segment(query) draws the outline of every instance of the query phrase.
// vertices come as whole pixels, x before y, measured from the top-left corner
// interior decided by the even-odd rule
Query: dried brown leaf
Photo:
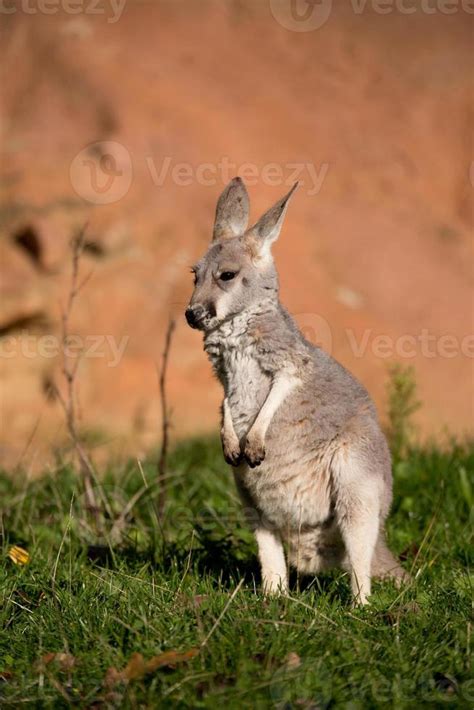
[[[163,653],[155,656],[146,661],[141,653],[134,653],[123,670],[119,671],[115,667],[110,667],[107,671],[104,680],[104,685],[109,688],[120,682],[126,682],[139,679],[149,674],[162,667],[173,667],[180,663],[189,661],[199,653],[198,649],[194,648],[185,652],[169,651]]]
[[[119,683],[124,681],[123,674],[114,667],[109,667],[106,672],[103,683],[104,687],[110,688]]]
[[[147,672],[151,672],[160,667],[174,667],[176,664],[189,661],[198,655],[200,649],[192,648],[185,652],[168,651],[154,657],[147,662]]]
[[[286,656],[285,663],[288,669],[289,668],[296,668],[300,666],[301,664],[301,659],[299,655],[295,652],[291,652]]]
[[[70,654],[65,653],[61,652],[57,653],[53,652],[45,653],[41,658],[41,663],[45,666],[53,662],[58,663],[62,671],[69,671],[73,669],[75,665],[76,661],[75,657]]]
[[[137,679],[142,677],[146,674],[147,670],[147,665],[142,654],[140,653],[134,653],[131,657],[125,668],[122,672],[123,678],[128,681]]]

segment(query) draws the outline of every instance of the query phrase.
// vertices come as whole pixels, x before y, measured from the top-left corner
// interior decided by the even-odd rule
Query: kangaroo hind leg
[[[335,459],[334,476],[336,515],[346,551],[346,558],[351,577],[351,587],[355,603],[366,604],[371,592],[371,581],[372,563],[379,532],[380,506],[380,497],[377,481],[365,467],[363,461],[353,452],[345,451]]]

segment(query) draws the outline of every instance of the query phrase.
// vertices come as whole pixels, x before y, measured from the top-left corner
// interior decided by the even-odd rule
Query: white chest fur
[[[225,377],[225,387],[228,400],[236,433],[240,437],[247,433],[267,396],[270,386],[269,378],[262,372],[258,363],[251,353],[250,348],[226,348],[223,353],[222,358]]]
[[[248,431],[267,396],[270,388],[270,379],[262,370],[256,358],[253,344],[247,333],[247,322],[235,319],[230,323],[226,323],[206,339],[205,348],[224,387],[226,397],[230,407],[234,427],[239,438],[243,437]]]

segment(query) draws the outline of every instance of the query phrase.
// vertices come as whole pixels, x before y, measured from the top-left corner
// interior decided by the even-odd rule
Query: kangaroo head
[[[227,186],[218,200],[212,242],[204,256],[192,269],[194,276],[194,291],[186,313],[186,319],[191,327],[207,331],[211,330],[224,321],[264,301],[278,298],[278,280],[270,246],[278,238],[284,218],[288,202],[298,183],[248,230],[249,200],[244,183],[237,176]]]

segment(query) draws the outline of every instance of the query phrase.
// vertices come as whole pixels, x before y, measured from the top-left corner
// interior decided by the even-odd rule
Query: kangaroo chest
[[[234,347],[223,349],[222,356],[222,366],[225,382],[225,388],[232,415],[235,430],[238,436],[242,437],[247,433],[265,400],[270,388],[270,381],[268,376],[263,373],[257,361],[252,355],[250,348]]]
[[[265,400],[270,389],[270,378],[262,370],[257,360],[251,343],[245,333],[234,334],[232,333],[216,342],[208,341],[205,348],[223,385],[230,408],[235,430],[240,439],[247,433]]]

